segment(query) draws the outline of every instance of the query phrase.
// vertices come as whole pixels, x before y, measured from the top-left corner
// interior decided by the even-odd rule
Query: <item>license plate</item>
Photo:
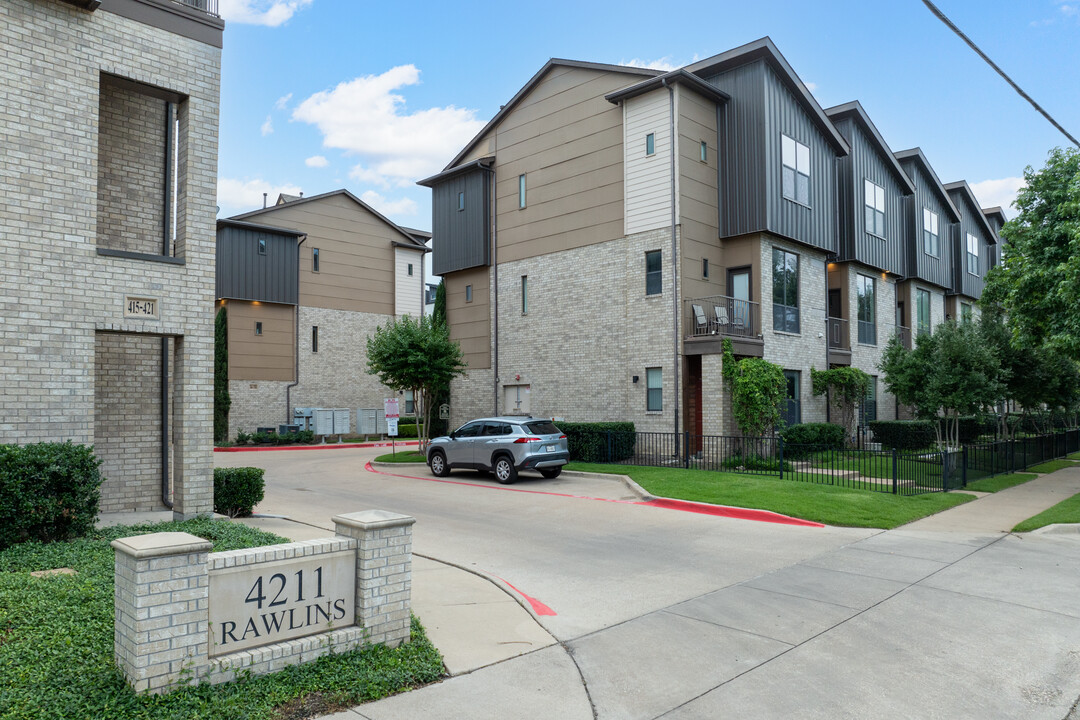
[[[552,445],[548,445],[550,446],[546,446],[545,451],[551,453],[549,452],[554,452],[557,450],[556,446]]]

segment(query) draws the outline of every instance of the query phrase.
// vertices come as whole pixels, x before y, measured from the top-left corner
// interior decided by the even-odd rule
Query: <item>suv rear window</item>
[[[542,435],[561,434],[561,432],[551,421],[538,421],[536,422],[531,422],[526,424],[528,431],[533,434]]]

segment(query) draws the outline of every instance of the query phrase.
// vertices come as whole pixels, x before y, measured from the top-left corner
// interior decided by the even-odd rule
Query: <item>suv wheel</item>
[[[433,451],[429,459],[429,465],[434,475],[438,477],[445,477],[449,475],[450,469],[446,461],[445,455],[440,451]]]
[[[504,455],[496,458],[494,465],[494,471],[497,481],[502,484],[511,484],[516,481],[518,474],[516,469],[511,459]]]
[[[562,467],[556,467],[552,468],[544,468],[540,469],[540,472],[543,477],[547,479],[553,479],[559,476],[562,471]]]

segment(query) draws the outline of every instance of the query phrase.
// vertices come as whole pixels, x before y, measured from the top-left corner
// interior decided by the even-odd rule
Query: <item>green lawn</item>
[[[1039,473],[1050,473],[1065,468],[1075,467],[1078,463],[1065,459],[1052,460],[1027,468],[1027,471]]]
[[[1080,452],[1076,452],[1078,453],[1074,453],[1067,456],[1068,459],[1080,461]]]
[[[1035,474],[1016,473],[984,478],[973,481],[969,481],[967,485],[964,489],[982,492],[992,493],[1025,483],[1036,478]]]
[[[625,474],[655,496],[732,506],[762,509],[831,525],[879,528],[893,528],[974,499],[972,495],[953,493],[932,493],[915,496],[895,496],[891,494],[761,476],[693,470],[584,463],[575,462],[567,466],[568,470]]]
[[[836,452],[814,453],[810,463],[813,467],[834,470],[854,471],[867,478],[891,479],[893,475],[893,460],[891,454],[879,454]],[[897,465],[897,479],[903,481],[921,481],[932,486],[940,487],[941,468],[938,456],[934,455],[934,451],[927,451],[928,457],[926,463],[909,453],[899,455]],[[808,478],[814,473],[804,473]]]
[[[1080,523],[1080,493],[1061,502],[1054,506],[1018,524],[1012,531],[1016,532],[1026,532],[1052,524],[1071,524]]]
[[[382,455],[375,458],[375,462],[392,463],[426,463],[426,455],[415,450],[403,450]]]
[[[113,661],[113,585],[114,557],[109,540],[128,535],[164,531],[185,531],[212,541],[215,551],[286,542],[282,538],[237,524],[221,521],[197,520],[188,522],[111,528],[73,542],[48,544],[26,543],[0,551],[0,718],[7,720],[97,718],[104,720],[136,720],[233,718],[279,720],[327,713],[438,680],[442,675],[442,658],[414,619],[411,642],[394,649],[378,646],[330,656],[271,675],[250,678],[226,684],[187,686],[166,695],[137,696],[128,686]],[[76,569],[78,575],[33,578],[30,571],[64,567]],[[298,714],[298,708],[307,708],[308,714]]]

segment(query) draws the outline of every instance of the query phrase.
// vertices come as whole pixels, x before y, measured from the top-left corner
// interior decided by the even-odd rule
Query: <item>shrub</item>
[[[634,424],[630,422],[611,422],[577,423],[560,421],[556,424],[562,432],[567,435],[568,447],[571,461],[592,462],[617,462],[627,459],[634,454],[637,438]]]
[[[102,479],[99,470],[101,462],[93,454],[93,447],[68,443],[41,443],[22,446],[0,444],[0,549],[29,539],[45,542],[71,539],[85,534],[92,530],[97,517]]]
[[[769,458],[754,454],[742,455],[735,454],[728,457],[721,463],[722,467],[733,470],[766,471],[779,472],[781,466],[779,458],[773,457]],[[789,471],[792,469],[790,464],[785,457],[783,464],[784,471]]]
[[[418,438],[418,429],[416,424],[398,424],[398,433],[396,437],[401,438]]]
[[[276,445],[286,445],[311,444],[314,438],[314,433],[311,431],[296,431],[298,432],[281,433],[270,436]]]
[[[236,445],[245,445],[251,441],[254,435],[245,432],[241,430],[238,430],[236,441]]]
[[[274,442],[276,433],[258,432],[251,437],[256,444],[268,444]]]
[[[978,442],[981,436],[985,434],[994,434],[996,430],[996,419],[979,416],[966,416],[959,419],[959,440],[961,444],[972,444]]]
[[[903,450],[919,450],[933,445],[936,441],[936,425],[933,421],[921,420],[912,421],[873,421],[868,424],[872,432],[873,442],[879,443],[885,448]]]
[[[845,445],[845,428],[841,425],[829,423],[805,423],[784,428],[780,433],[784,443],[784,452],[785,458],[795,460],[808,458],[812,453],[828,450],[843,449]]]
[[[264,497],[264,469],[249,467],[237,467],[235,468],[215,468],[214,473],[214,511],[232,518],[250,516],[253,509]]]

